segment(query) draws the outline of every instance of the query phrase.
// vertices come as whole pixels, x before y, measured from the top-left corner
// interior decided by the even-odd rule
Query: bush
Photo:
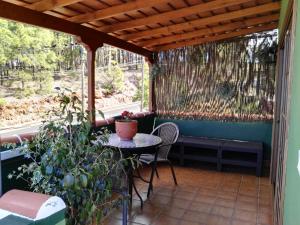
[[[115,93],[119,93],[123,91],[124,87],[124,74],[122,70],[118,65],[116,62],[112,62],[111,68],[110,71],[106,71],[105,75],[103,77],[103,81],[101,85],[101,88],[103,88],[106,95],[111,95]]]
[[[17,79],[20,81],[22,86],[20,87],[23,89],[25,89],[26,83],[32,80],[32,74],[26,71],[19,71],[17,75]]]
[[[42,94],[50,94],[52,92],[54,84],[54,79],[51,72],[47,71],[43,71],[36,74],[36,78],[39,82],[39,91],[38,89],[37,93]]]
[[[149,69],[148,64],[145,64],[144,69],[144,99],[143,106],[145,107],[149,105]],[[141,101],[142,99],[142,76],[138,76],[140,77],[137,77],[137,89],[135,94],[133,98],[133,101]]]
[[[31,88],[27,88],[21,89],[20,88],[16,90],[15,95],[16,98],[21,99],[27,97],[29,97],[35,94],[35,90]]]
[[[4,98],[0,98],[0,107],[2,107],[6,105],[7,103],[7,102]]]

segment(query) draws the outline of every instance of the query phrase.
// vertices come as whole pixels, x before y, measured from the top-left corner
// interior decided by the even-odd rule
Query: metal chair
[[[142,163],[152,166],[152,170],[156,172],[157,177],[159,178],[159,176],[156,165],[158,163],[168,163],[171,169],[171,170],[175,185],[177,185],[177,181],[174,169],[172,163],[168,160],[168,156],[171,148],[173,144],[177,141],[179,134],[179,130],[178,126],[174,123],[170,122],[167,122],[160,125],[153,130],[151,134],[159,136],[162,140],[162,144],[158,147],[157,158],[156,163],[155,160],[155,154],[142,154],[139,159]],[[150,182],[143,179],[146,182],[150,183],[149,188],[152,189],[152,178],[151,176]]]

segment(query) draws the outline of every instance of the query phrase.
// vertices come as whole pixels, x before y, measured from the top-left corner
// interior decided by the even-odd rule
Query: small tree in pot
[[[136,135],[137,131],[137,129],[138,121],[133,119],[133,113],[131,112],[125,111],[121,114],[122,118],[123,119],[115,121],[116,131],[117,135],[119,136],[121,140],[132,140],[135,135]]]
[[[120,202],[117,200],[112,200],[112,192],[115,179],[117,178],[118,185],[125,187],[126,183],[122,179],[125,175],[123,169],[125,163],[132,162],[127,159],[122,159],[121,154],[116,150],[102,146],[101,143],[96,141],[97,135],[91,131],[91,126],[87,114],[81,111],[80,101],[75,94],[67,95],[62,93],[58,96],[60,103],[60,109],[52,111],[49,115],[51,120],[44,124],[35,138],[32,143],[27,143],[30,147],[25,150],[25,155],[33,161],[30,164],[19,167],[18,171],[10,175],[11,178],[15,176],[18,178],[25,179],[29,177],[28,183],[33,191],[61,197],[65,202],[67,206],[67,218],[68,224],[78,224],[82,225],[99,224],[107,212]],[[101,137],[103,142],[107,141],[106,131],[102,131]]]

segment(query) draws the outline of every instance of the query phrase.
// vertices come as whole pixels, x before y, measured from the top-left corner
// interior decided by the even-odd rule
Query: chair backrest
[[[177,141],[179,134],[179,130],[178,126],[174,123],[170,122],[166,122],[158,126],[150,133],[158,136],[162,139],[162,143],[160,147],[159,148],[158,157],[163,159],[167,159],[168,157],[169,152],[173,144]]]

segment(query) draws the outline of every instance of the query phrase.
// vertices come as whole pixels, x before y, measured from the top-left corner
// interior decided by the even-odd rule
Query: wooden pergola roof
[[[91,39],[101,39],[103,43],[109,44],[150,57],[152,52],[226,39],[258,32],[270,30],[277,28],[279,16],[280,5],[279,1],[265,0],[0,0],[0,17],[6,18],[61,31],[82,37],[86,36]]]

